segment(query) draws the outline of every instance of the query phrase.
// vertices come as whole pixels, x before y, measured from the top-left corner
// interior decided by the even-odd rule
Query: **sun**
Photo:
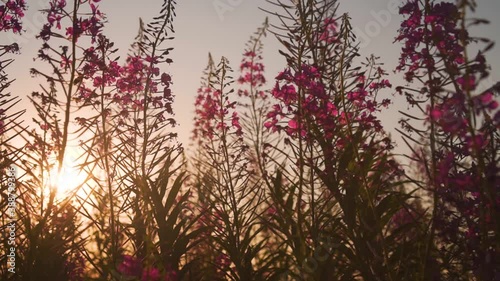
[[[76,155],[76,150],[72,149],[68,149],[62,167],[60,171],[58,165],[54,165],[50,172],[50,185],[52,189],[56,190],[57,194],[57,197],[63,198],[72,194],[79,191],[78,190],[84,183],[86,179],[86,173],[79,168],[79,164]]]

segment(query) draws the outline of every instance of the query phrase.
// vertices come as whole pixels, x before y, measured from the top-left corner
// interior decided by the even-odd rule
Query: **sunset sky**
[[[212,53],[217,62],[222,55],[229,59],[237,77],[242,52],[249,37],[262,23],[267,15],[259,7],[271,10],[278,9],[263,0],[179,0],[174,25],[176,31],[172,55],[174,63],[169,66],[165,64],[162,70],[171,74],[174,82],[173,88],[176,99],[174,106],[177,121],[180,123],[179,132],[181,142],[188,145],[194,109],[193,103],[202,73],[206,65],[208,51]],[[367,56],[373,53],[381,57],[381,61],[386,62],[386,70],[391,73],[395,67],[399,54],[400,44],[392,43],[402,18],[392,8],[402,0],[351,0],[340,2],[339,12],[348,12],[352,19],[352,24],[360,39],[362,56]],[[16,42],[21,46],[22,55],[13,56],[16,61],[7,70],[11,78],[17,80],[9,90],[24,99],[19,108],[31,109],[31,105],[27,102],[26,95],[39,88],[28,73],[29,68],[44,65],[40,61],[32,62],[37,50],[42,43],[34,37],[43,23],[43,16],[37,11],[46,5],[47,0],[28,0],[29,10],[23,21],[26,32],[21,36],[0,34],[0,44]],[[139,17],[148,22],[155,14],[163,1],[157,0],[102,0],[99,4],[103,12],[107,14],[108,20],[104,32],[120,49],[120,56],[124,57],[138,30]],[[500,19],[497,15],[500,11],[500,0],[477,0],[479,7],[476,16],[490,20],[490,25],[476,29],[474,35],[487,37],[500,43]],[[265,41],[265,63],[268,80],[272,79],[285,66],[283,58],[278,54],[279,45],[271,34]],[[395,127],[399,118],[397,110],[406,108],[401,99],[396,99],[392,109],[383,114],[382,118],[388,129]],[[490,85],[500,80],[500,48],[496,47],[488,56],[488,62],[493,68]],[[399,85],[403,83],[400,79],[391,78],[392,85]],[[28,112],[23,119],[30,120],[32,115]],[[276,23],[274,18],[270,17],[271,23]],[[397,142],[400,136],[394,136]],[[274,84],[271,80],[269,86]]]

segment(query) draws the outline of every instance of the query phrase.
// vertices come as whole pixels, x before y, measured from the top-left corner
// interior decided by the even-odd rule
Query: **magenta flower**
[[[212,140],[216,137],[221,140],[223,136],[234,134],[240,141],[243,133],[239,120],[239,116],[236,110],[237,103],[231,100],[230,94],[234,91],[225,88],[230,84],[214,86],[208,81],[208,83],[199,88],[195,103],[195,121],[192,139],[202,143],[204,138]],[[214,75],[227,71],[228,67],[226,58],[222,58],[221,62],[219,65],[220,69],[215,70],[213,62],[210,58],[207,76],[211,79],[227,79],[227,77],[221,78],[214,78]]]
[[[224,270],[228,269],[231,264],[231,261],[229,257],[225,254],[221,254],[219,255],[218,255],[215,262],[217,266],[220,270]]]
[[[11,30],[15,33],[21,33],[22,29],[22,25],[21,20],[24,16],[24,12],[27,10],[27,6],[25,0],[9,0],[6,2],[2,2],[0,6],[0,31],[7,31]]]
[[[141,281],[160,281],[161,277],[160,272],[157,268],[151,267],[153,268],[145,269],[143,270],[142,274]]]
[[[395,41],[401,41],[404,45],[397,70],[404,72],[407,82],[418,81],[422,82],[421,89],[413,89],[417,98],[405,91],[409,102],[420,107],[428,100],[428,106],[424,112],[427,116],[426,123],[429,134],[425,135],[425,130],[418,133],[428,141],[434,139],[431,157],[418,157],[418,162],[428,170],[422,172],[428,176],[429,187],[438,197],[440,209],[433,218],[438,235],[445,243],[441,250],[448,251],[456,246],[457,252],[445,255],[463,254],[467,259],[463,264],[468,264],[473,268],[481,268],[485,262],[483,257],[487,255],[479,245],[488,243],[489,239],[485,234],[496,229],[490,218],[498,213],[500,198],[498,191],[498,167],[496,156],[498,150],[497,133],[500,115],[496,110],[499,103],[493,99],[492,88],[482,93],[474,93],[483,79],[488,76],[488,69],[482,51],[475,57],[466,57],[465,51],[469,44],[476,41],[469,34],[462,24],[467,21],[462,12],[462,6],[468,2],[458,4],[446,2],[409,0],[401,9],[400,13],[406,16]],[[429,171],[428,167],[435,167],[435,171]],[[408,127],[410,131],[418,131]],[[484,264],[484,268],[492,266]]]
[[[280,103],[274,105],[267,115],[268,119],[265,123],[265,127],[274,131],[284,130],[291,137],[303,137],[310,140],[314,138],[313,133],[307,126],[317,126],[329,140],[336,134],[339,127],[346,124],[348,115],[341,111],[328,94],[322,81],[321,74],[316,66],[303,65],[301,71],[294,71],[287,69],[278,74],[276,84],[271,93]],[[370,87],[366,87],[365,83],[366,77],[361,75],[357,77],[358,87],[346,93],[347,101],[355,106],[356,116],[350,121],[360,123],[367,128],[378,130],[382,129],[380,122],[374,115],[382,106],[386,107],[390,101],[385,99],[381,104],[375,100],[375,93],[380,89],[392,87],[389,81],[384,79],[377,82],[372,82]],[[299,112],[299,90],[303,92],[302,104]]]
[[[474,76],[470,75],[466,76],[462,76],[457,79],[457,82],[460,86],[462,90],[467,91],[473,91],[476,87],[476,80]]]
[[[141,277],[142,273],[142,265],[140,261],[132,256],[128,255],[124,255],[122,263],[118,266],[118,272],[119,272],[124,275],[134,277]]]
[[[330,44],[335,43],[338,39],[338,25],[335,19],[331,18],[328,18],[323,21],[323,25],[320,27],[319,36],[318,40],[326,44]]]
[[[264,74],[264,66],[262,62],[262,55],[257,55],[254,51],[248,50],[244,54],[240,67],[241,74],[237,81],[241,84],[248,84],[254,87],[262,87],[266,82]],[[238,90],[238,95],[243,96],[249,96],[249,90]]]

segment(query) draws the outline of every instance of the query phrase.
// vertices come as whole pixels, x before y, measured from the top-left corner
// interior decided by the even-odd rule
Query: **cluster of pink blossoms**
[[[158,59],[149,57],[133,56],[128,57],[125,65],[121,66],[116,61],[104,59],[102,50],[109,50],[114,46],[108,39],[99,34],[96,41],[96,47],[92,46],[85,50],[83,59],[85,62],[81,70],[82,78],[90,83],[83,83],[79,87],[79,93],[76,99],[78,102],[91,103],[95,103],[100,102],[96,93],[102,88],[111,87],[117,89],[113,95],[108,94],[107,98],[119,106],[121,111],[119,113],[120,118],[128,118],[130,109],[135,111],[144,109],[145,99],[143,93],[146,89],[150,94],[147,98],[148,105],[156,109],[163,109],[158,117],[163,121],[165,117],[164,112],[168,114],[173,114],[172,106],[174,97],[170,87],[172,83],[171,75],[164,73],[160,74],[160,70],[158,66]],[[171,125],[175,125],[175,120],[171,118],[167,120]],[[160,93],[161,86],[163,88]]]
[[[479,53],[474,60],[468,63],[469,73],[462,73],[465,65],[464,48],[460,43],[471,41],[467,33],[460,28],[460,12],[455,4],[446,2],[436,3],[430,3],[426,13],[417,0],[411,0],[401,8],[400,13],[408,17],[402,24],[397,41],[403,41],[404,45],[397,70],[405,72],[405,77],[408,82],[412,81],[415,76],[425,80],[426,94],[438,92],[443,92],[444,79],[439,77],[439,67],[437,61],[441,60],[446,72],[452,75],[451,77],[455,91],[441,96],[433,108],[428,108],[429,119],[436,123],[444,132],[458,137],[466,141],[465,146],[470,148],[474,147],[481,149],[487,142],[481,131],[476,136],[472,137],[467,128],[472,125],[467,119],[467,112],[478,115],[484,112],[493,112],[498,107],[498,103],[493,98],[493,94],[490,90],[473,97],[470,109],[468,105],[468,94],[477,88],[477,81],[487,75],[487,68],[483,54]],[[500,115],[498,111],[493,120],[497,126],[500,120]],[[432,75],[433,79],[426,79],[427,72]]]
[[[320,42],[324,42],[326,44],[332,44],[337,42],[339,38],[338,37],[339,33],[338,32],[338,25],[336,20],[332,18],[328,18],[323,21],[323,25],[320,28],[320,32],[317,34],[319,35],[318,39]]]
[[[230,95],[234,90],[228,89],[232,82],[222,82],[229,78],[225,72],[230,71],[227,59],[223,57],[217,69],[216,69],[210,56],[209,65],[206,72],[207,80],[198,90],[198,94],[195,101],[195,112],[194,127],[192,139],[197,140],[199,144],[203,143],[203,138],[207,138],[211,140],[215,137],[221,140],[229,135],[236,135],[238,140],[242,140],[243,132],[240,122],[240,118],[236,110],[237,102],[230,100]]]
[[[494,155],[499,148],[495,136],[500,124],[500,114],[492,89],[476,94],[479,82],[488,75],[488,67],[481,51],[471,60],[465,56],[465,48],[473,40],[462,27],[463,15],[455,3],[430,1],[427,6],[416,0],[409,0],[399,11],[408,18],[403,22],[396,40],[404,43],[399,65],[397,70],[404,71],[406,80],[411,83],[416,76],[424,83],[421,94],[434,101],[433,107],[429,104],[427,109],[428,119],[435,127],[435,136],[438,144],[432,160],[436,162],[435,177],[430,180],[442,203],[447,207],[440,211],[435,219],[438,231],[442,239],[447,242],[461,244],[466,241],[465,245],[474,267],[478,268],[485,264],[484,258],[488,253],[479,251],[478,245],[483,238],[480,230],[494,227],[492,216],[500,210],[500,192],[498,192],[499,168]],[[424,163],[426,157],[420,157]]]
[[[217,108],[217,104],[219,99],[220,93],[219,91],[215,91],[209,87],[202,87],[198,89],[198,94],[195,101],[195,113],[197,117],[194,124],[195,129],[193,131],[193,139],[200,139],[206,137],[212,139],[214,135],[213,128],[213,121],[216,117]]]
[[[400,13],[409,17],[402,22],[396,41],[404,41],[404,45],[397,70],[400,71],[405,71],[405,79],[410,82],[416,77],[422,77],[426,73],[421,71],[423,68],[433,72],[436,70],[436,52],[440,53],[446,64],[450,67],[456,68],[465,63],[465,59],[463,55],[464,48],[460,45],[461,31],[458,25],[459,12],[455,4],[445,2],[436,4],[432,3],[428,14],[424,15],[418,0],[410,0],[400,9]],[[434,46],[429,48],[426,46]]]
[[[165,73],[160,75],[159,62],[162,58],[148,56],[130,55],[123,66],[108,57],[115,52],[114,44],[102,34],[103,21],[105,17],[96,4],[99,0],[89,0],[87,1],[80,1],[80,5],[87,2],[89,11],[74,21],[69,20],[70,26],[66,28],[66,36],[77,39],[82,36],[87,36],[91,38],[91,45],[83,50],[83,56],[78,59],[78,75],[72,83],[78,86],[75,98],[78,103],[97,105],[101,102],[101,95],[104,95],[106,100],[119,106],[119,123],[130,117],[130,111],[144,110],[146,103],[149,109],[159,109],[156,116],[160,122],[166,121],[173,126],[177,124],[173,118],[166,118],[166,114],[173,114],[172,106],[174,97],[170,87],[172,83],[171,76]],[[66,12],[67,6],[66,0],[50,0],[49,8],[45,10],[47,22],[38,36],[47,42],[54,33],[54,29],[64,30],[63,19],[69,19],[71,13]],[[46,42],[39,51],[39,57],[44,60],[57,62],[64,72],[71,71],[72,58],[67,46],[62,47],[62,52],[54,52],[59,56],[56,60],[47,53],[52,49]],[[87,120],[78,116],[77,122],[84,124]],[[105,114],[109,115],[112,111],[108,110]],[[148,95],[143,94],[147,91]]]
[[[498,106],[491,91],[487,91],[473,97],[471,102],[468,101],[468,94],[476,90],[479,79],[487,76],[487,67],[483,56],[480,52],[474,60],[468,63],[468,72],[464,73],[465,59],[464,54],[465,48],[460,43],[471,41],[467,33],[460,28],[460,13],[456,4],[444,2],[431,4],[425,13],[418,1],[412,0],[402,7],[400,12],[408,17],[402,24],[399,35],[396,40],[405,42],[397,71],[405,71],[406,80],[411,82],[415,76],[425,80],[426,94],[439,92],[443,93],[443,80],[438,72],[437,58],[441,59],[447,73],[451,75],[454,92],[441,94],[433,108],[428,108],[429,120],[433,121],[446,133],[460,138],[466,141],[465,146],[470,148],[475,147],[482,150],[481,144],[487,144],[486,136],[482,136],[483,132],[477,132],[477,136],[471,136],[468,129],[471,125],[467,118],[467,113],[478,115],[495,111]],[[500,115],[498,111],[493,120],[497,127],[500,120]],[[426,79],[427,72],[432,75],[433,79]]]
[[[90,8],[90,15],[85,18],[80,17],[72,22],[71,26],[67,27],[65,35],[76,40],[83,35],[87,35],[91,37],[93,43],[101,32],[103,25],[102,21],[105,15],[101,13],[98,7],[94,4],[101,1],[99,0],[87,0]],[[54,34],[52,29],[55,25],[55,29],[62,29],[61,21],[69,16],[64,9],[67,4],[65,0],[52,0],[49,2],[50,8],[44,11],[47,15],[47,23],[43,26],[39,35],[44,41],[48,41],[53,34]]]
[[[285,130],[289,136],[300,136],[304,137],[308,134],[304,125],[299,129],[299,122],[305,122],[304,117],[299,116],[299,94],[298,89],[302,89],[305,93],[302,102],[302,115],[311,119],[315,116],[318,118],[317,123],[324,128],[325,133],[329,131],[331,126],[335,126],[334,122],[330,122],[338,116],[338,109],[329,99],[325,91],[325,87],[321,81],[321,75],[316,67],[307,65],[303,65],[301,70],[294,73],[289,68],[282,72],[276,77],[277,82],[271,93],[280,103],[273,106],[271,111],[267,116],[270,120],[265,123],[265,127],[274,131],[278,131]]]
[[[165,119],[165,114],[172,115],[173,113],[172,105],[174,100],[171,89],[172,79],[170,75],[164,72],[160,76],[160,71],[158,67],[159,58],[147,56],[145,58],[138,56],[132,56],[127,59],[126,65],[122,67],[120,72],[121,76],[117,78],[116,85],[118,92],[113,98],[116,102],[120,104],[122,109],[121,114],[123,117],[127,117],[127,111],[130,104],[135,111],[137,109],[142,110],[146,104],[151,108],[160,110],[157,116],[160,122],[167,120],[171,126],[176,126],[176,121],[172,118]],[[146,98],[142,93],[146,91],[149,93]]]
[[[102,95],[108,103],[113,103],[118,106],[118,124],[124,124],[125,120],[130,117],[130,112],[141,110],[145,108],[156,110],[155,117],[160,123],[167,122],[172,126],[176,125],[175,119],[166,117],[173,114],[172,106],[174,97],[170,87],[172,83],[170,75],[163,73],[160,77],[160,71],[158,64],[164,59],[160,56],[130,55],[123,66],[119,65],[117,61],[109,58],[115,52],[114,45],[102,33],[103,20],[105,16],[95,4],[101,0],[80,1],[79,5],[78,18],[73,21],[70,17],[71,13],[67,11],[67,4],[65,0],[50,0],[49,8],[45,10],[47,22],[38,36],[45,41],[48,41],[55,33],[52,29],[64,29],[63,23],[69,22],[71,26],[66,28],[69,38],[78,38],[82,36],[87,36],[91,38],[91,45],[83,50],[83,56],[77,59],[76,70],[71,69],[73,63],[72,52],[68,52],[69,46],[62,46],[60,52],[53,49],[45,42],[39,52],[39,58],[59,65],[62,73],[68,73],[75,71],[76,75],[71,83],[77,86],[77,92],[75,96],[75,100],[86,105],[100,105]],[[90,12],[84,13],[79,12],[85,2],[89,5]],[[87,118],[77,117],[76,121],[82,125],[87,123]],[[109,107],[102,113],[108,116],[113,113]],[[170,58],[165,61],[171,62]]]
[[[257,55],[254,51],[248,50],[250,51],[245,52],[240,67],[241,75],[238,79],[239,84],[247,84],[255,88],[259,88],[265,85],[266,81],[264,74],[264,66],[262,62],[262,55]],[[249,97],[250,93],[248,90],[238,89],[238,95],[241,96]],[[266,97],[266,93],[263,91],[257,91],[257,96],[263,99],[267,98]]]
[[[221,91],[208,87],[203,87],[198,90],[198,94],[195,101],[195,114],[196,116],[193,133],[193,139],[201,140],[201,138],[207,138],[212,139],[220,132],[227,132],[232,128],[237,136],[241,137],[243,133],[242,128],[239,122],[239,117],[235,110],[236,102],[229,102],[229,98],[226,96],[221,98]]]
[[[160,75],[160,71],[156,64],[158,63],[157,59],[149,57],[144,58],[137,56],[127,58],[127,64],[120,69],[120,76],[117,80],[116,85],[118,92],[114,95],[114,100],[120,104],[124,110],[130,105],[135,109],[143,109],[145,102],[156,108],[162,108],[167,114],[173,114],[172,105],[173,101],[173,97],[171,89],[172,80],[170,75],[166,73]],[[147,101],[144,100],[144,96],[138,95],[146,90],[150,93],[158,93],[161,86],[163,89],[159,95],[152,94],[147,97]],[[121,112],[126,115],[124,111]]]
[[[308,139],[312,138],[312,131],[306,127],[313,122],[327,139],[331,139],[336,135],[338,127],[345,125],[347,121],[355,122],[368,129],[374,129],[379,132],[382,128],[379,120],[375,117],[374,113],[380,110],[380,106],[388,106],[390,100],[383,100],[381,104],[374,99],[374,93],[382,88],[391,87],[390,83],[386,80],[365,85],[366,78],[362,75],[358,76],[357,86],[346,94],[347,101],[354,106],[349,108],[350,112],[343,111],[340,100],[330,96],[325,89],[320,72],[316,66],[303,65],[300,71],[285,70],[276,77],[277,81],[275,86],[271,93],[281,103],[275,104],[267,116],[270,120],[265,123],[265,127],[277,131],[284,130],[289,136],[296,137],[300,136]],[[302,98],[299,106],[299,91],[302,91]],[[299,121],[302,125],[299,131]],[[384,72],[379,69],[380,75]]]
[[[21,33],[22,29],[22,25],[21,20],[23,16],[24,18],[24,13],[27,9],[26,0],[8,0],[4,5],[3,2],[0,6],[0,31],[12,31],[15,33]]]

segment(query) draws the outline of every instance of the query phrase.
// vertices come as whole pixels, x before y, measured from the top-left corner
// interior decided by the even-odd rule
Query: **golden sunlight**
[[[81,171],[79,168],[77,153],[76,149],[68,149],[65,158],[63,162],[63,167],[58,174],[58,166],[56,165],[51,169],[50,174],[50,187],[57,191],[57,197],[62,198],[66,197],[73,193],[77,193],[79,189],[84,182],[86,178],[85,172]]]

